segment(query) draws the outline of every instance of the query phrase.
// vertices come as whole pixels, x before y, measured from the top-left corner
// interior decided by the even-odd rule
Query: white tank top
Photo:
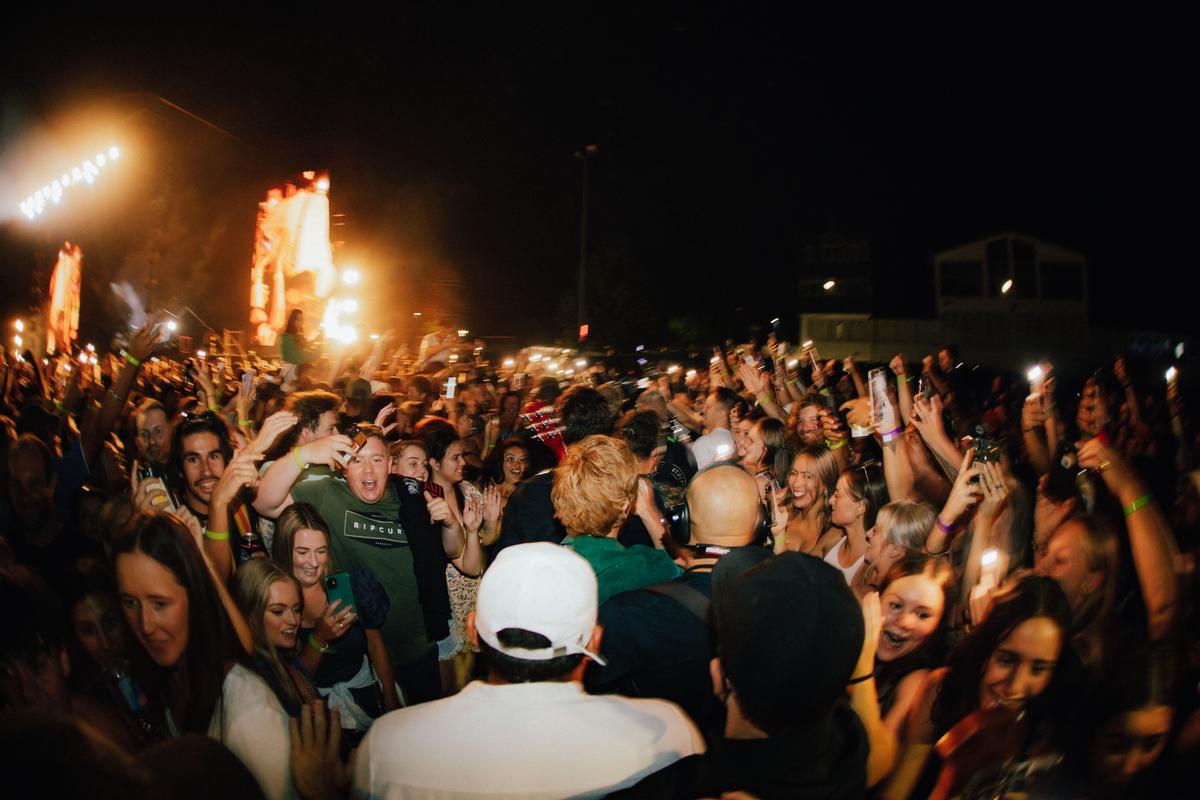
[[[831,548],[825,556],[824,560],[842,572],[846,581],[847,585],[850,585],[852,578],[862,565],[864,560],[864,556],[860,556],[849,568],[843,568],[839,562],[839,553],[846,540],[844,536]]]

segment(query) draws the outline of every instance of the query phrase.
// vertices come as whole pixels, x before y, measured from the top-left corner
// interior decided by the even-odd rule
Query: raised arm
[[[1078,451],[1080,467],[1097,471],[1123,507],[1131,552],[1146,610],[1148,639],[1153,642],[1166,638],[1172,629],[1178,606],[1178,580],[1175,566],[1178,556],[1175,542],[1162,511],[1136,472],[1123,461],[1117,452],[1103,444],[1098,437],[1080,444]]]
[[[261,515],[273,519],[291,503],[290,491],[304,469],[313,464],[324,464],[336,469],[342,463],[341,459],[353,454],[353,444],[347,436],[335,434],[314,440],[294,449],[283,457],[275,461],[259,481],[254,507]]]

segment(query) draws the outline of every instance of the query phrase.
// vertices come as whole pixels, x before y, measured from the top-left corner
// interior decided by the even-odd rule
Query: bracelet
[[[942,522],[941,517],[935,517],[935,525],[946,534],[951,534],[953,531],[953,526]]]
[[[61,401],[57,399],[53,401],[55,408],[61,412],[66,411],[66,407]]]
[[[925,555],[934,558],[946,556],[950,552],[950,548],[948,545],[947,548],[941,551],[931,551],[926,548],[924,551]]]
[[[1143,508],[1149,505],[1152,501],[1152,495],[1146,494],[1123,507],[1124,516],[1128,517]]]
[[[242,427],[250,428],[254,426],[253,420],[246,419],[244,420],[237,420],[237,426]]]
[[[906,374],[900,373],[902,374],[897,375],[897,381],[900,383],[908,383],[909,379]]]
[[[298,448],[291,450],[294,461],[297,465],[301,471],[306,470],[308,466],[299,456]]]
[[[208,403],[208,410],[216,413],[220,413],[221,409],[219,405],[215,403]]]
[[[121,357],[136,367],[140,367],[142,364],[142,360],[134,356],[130,355],[128,351],[122,349],[121,353]]]
[[[831,392],[828,387],[823,387],[819,389],[819,394],[827,397],[832,396]]]
[[[882,437],[884,443],[889,443],[899,436],[903,430],[903,426],[897,426],[896,428],[889,432],[883,434]]]
[[[850,685],[861,683],[871,679],[875,677],[874,671],[872,671],[862,676],[850,678],[846,683]]]
[[[203,534],[205,538],[215,541],[227,541],[229,538],[229,532],[223,532],[211,531],[206,528]]]
[[[844,439],[840,440],[835,443],[830,440],[826,439],[825,441],[827,449],[833,451],[845,446],[848,440]]]
[[[315,651],[322,654],[327,654],[335,652],[335,648],[320,645],[316,639],[314,634],[310,634],[308,638],[308,645]]]

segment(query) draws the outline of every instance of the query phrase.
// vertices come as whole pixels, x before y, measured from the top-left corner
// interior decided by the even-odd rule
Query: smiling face
[[[329,549],[328,540],[324,532],[308,528],[301,528],[294,533],[292,553],[293,557],[292,573],[305,589],[317,584],[326,573],[329,561]]]
[[[883,622],[876,658],[884,662],[896,660],[913,652],[928,640],[938,628],[944,609],[944,594],[939,584],[932,578],[925,575],[909,575],[891,581],[881,599]]]
[[[438,482],[453,485],[463,480],[463,469],[465,462],[463,455],[462,441],[456,441],[448,446],[441,461],[430,460],[430,465],[434,472],[435,478]]]
[[[412,478],[423,482],[428,480],[428,463],[425,451],[420,447],[411,445],[404,448],[396,459],[394,459],[393,472],[402,477]]]
[[[127,622],[150,657],[159,667],[175,667],[180,661],[187,649],[189,628],[188,622],[189,600],[185,589],[169,569],[141,551],[120,554],[116,559],[115,566],[120,601]]]
[[[206,512],[211,499],[213,491],[225,468],[225,460],[218,437],[214,434],[206,432],[200,432],[183,437],[181,444],[182,451],[181,460],[189,503],[201,512]]]
[[[381,439],[371,436],[357,453],[351,456],[344,472],[348,487],[357,498],[367,503],[378,503],[387,492],[388,458],[386,445]]]
[[[300,596],[294,583],[289,580],[278,580],[270,585],[266,607],[263,614],[263,627],[267,640],[278,649],[290,650],[296,647],[302,608]]]
[[[794,459],[788,474],[788,487],[792,494],[792,503],[794,508],[803,511],[807,511],[815,505],[824,503],[824,490],[816,471],[816,465],[813,459],[806,455],[800,455]]]
[[[767,446],[762,437],[761,430],[758,425],[752,425],[746,437],[745,451],[742,455],[742,462],[750,467],[761,468],[767,451]]]
[[[1015,628],[1009,636],[998,644],[986,663],[979,687],[979,705],[982,710],[1002,705],[1015,712],[1022,709],[1045,690],[1049,684],[1062,647],[1062,631],[1054,621],[1047,617],[1034,617],[1023,622]]]
[[[743,418],[738,421],[733,427],[732,432],[737,452],[738,458],[745,463],[753,463],[746,460],[750,441],[750,433],[754,426],[753,421]]]
[[[94,592],[81,598],[71,610],[71,623],[74,634],[89,657],[102,669],[108,669],[115,657],[125,654],[125,634],[121,619],[121,612],[113,597],[105,592]]]
[[[820,421],[820,409],[815,405],[805,405],[797,414],[797,432],[804,445],[820,444],[824,439]]]
[[[510,447],[504,453],[502,465],[505,484],[516,484],[522,480],[528,467],[528,453],[523,447]]]
[[[1098,733],[1093,751],[1093,769],[1106,783],[1118,785],[1128,783],[1140,772],[1151,766],[1164,751],[1170,734],[1175,710],[1169,706],[1151,706],[1119,715],[1106,723]]]

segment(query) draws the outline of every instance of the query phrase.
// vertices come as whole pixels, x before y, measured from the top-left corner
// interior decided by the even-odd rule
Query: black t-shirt
[[[636,785],[608,796],[612,798],[680,798],[719,797],[723,792],[740,790],[759,798],[821,798],[825,800],[848,800],[865,797],[866,767],[869,748],[866,734],[857,716],[844,701],[839,701],[831,718],[803,729],[764,739],[742,740],[720,739],[706,754],[685,758],[645,778]]]
[[[542,541],[561,543],[566,536],[566,530],[555,517],[551,494],[553,483],[553,470],[547,470],[520,483],[509,499],[505,507],[500,536],[493,549],[493,557],[506,547],[517,544]]]
[[[613,596],[599,610],[598,621],[605,631],[602,652],[607,662],[606,667],[594,667],[587,672],[586,682],[590,691],[667,699],[680,705],[704,733],[720,724],[722,709],[713,692],[709,666],[714,650],[706,622],[670,597],[641,589]],[[687,572],[675,581],[694,589],[706,598],[711,594],[711,571]]]
[[[671,483],[681,487],[686,487],[697,470],[695,459],[690,449],[685,445],[669,438],[666,445],[666,452],[662,460],[651,477],[661,483]]]

